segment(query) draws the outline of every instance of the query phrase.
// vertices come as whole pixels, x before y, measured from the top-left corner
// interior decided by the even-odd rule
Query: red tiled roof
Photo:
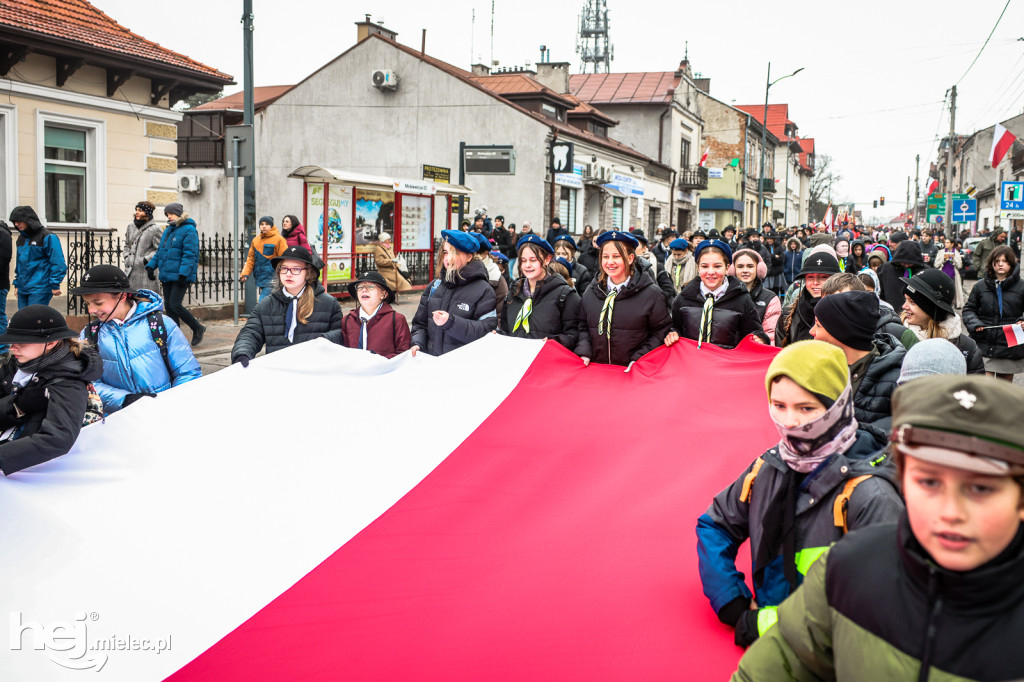
[[[788,104],[769,104],[767,114],[767,124],[768,130],[780,140],[787,139],[786,130],[787,125],[795,127],[795,125],[788,117]],[[762,105],[736,105],[736,108],[752,116],[759,122],[763,120],[765,112],[763,103]]]
[[[0,4],[0,27],[49,37],[58,42],[70,42],[85,46],[90,49],[118,54],[133,60],[142,60],[161,66],[193,72],[197,77],[225,84],[233,82],[231,76],[144,38],[127,29],[85,0],[3,0]]]
[[[673,72],[631,72],[627,73],[595,74],[583,74],[571,75],[569,79],[569,92],[585,102],[610,104],[627,103],[669,103],[673,97],[669,92],[678,86],[681,78]]]
[[[269,86],[253,87],[255,111],[259,111],[275,101],[293,88],[295,85],[286,85],[282,86]],[[240,110],[244,107],[244,91],[240,91],[231,95],[194,107],[189,111]]]
[[[814,154],[814,138],[800,138],[800,146],[803,151],[799,156],[799,164],[805,169],[809,171],[814,171],[813,166],[809,157]]]

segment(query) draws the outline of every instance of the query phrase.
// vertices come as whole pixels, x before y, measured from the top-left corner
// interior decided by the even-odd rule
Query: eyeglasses
[[[375,284],[363,284],[356,287],[356,292],[372,292],[378,288]]]
[[[285,267],[281,267],[280,270],[281,274],[296,275],[300,274],[307,269],[304,267],[293,268]]]

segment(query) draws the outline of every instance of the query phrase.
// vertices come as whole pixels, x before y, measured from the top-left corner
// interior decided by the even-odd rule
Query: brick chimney
[[[694,82],[697,89],[704,92],[706,94],[710,94],[710,78],[699,77],[694,79]]]
[[[355,22],[357,29],[357,43],[361,42],[373,34],[377,34],[395,42],[397,38],[397,32],[384,27],[382,19],[375,23],[373,22],[370,14],[366,14],[364,21],[359,22]]]
[[[473,75],[478,76],[486,76],[490,75],[490,69],[487,65],[480,63],[471,65],[471,71]]]
[[[537,71],[536,80],[543,85],[559,94],[566,94],[569,90],[569,74],[570,62],[538,62],[536,65]]]

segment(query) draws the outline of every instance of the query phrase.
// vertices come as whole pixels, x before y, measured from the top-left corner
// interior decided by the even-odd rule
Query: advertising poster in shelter
[[[401,207],[401,250],[405,251],[414,250],[429,250],[431,246],[431,218],[432,198],[427,196],[403,195]]]
[[[310,243],[322,252],[324,240],[326,237],[327,265],[326,281],[331,282],[346,281],[351,279],[351,233],[352,199],[353,190],[351,186],[330,185],[328,190],[329,194],[326,227],[322,213],[317,220],[315,233],[317,241]]]
[[[392,191],[366,190],[356,188],[356,202],[355,253],[367,253],[372,251],[372,243],[380,232],[386,232],[394,238],[394,227],[395,195]]]

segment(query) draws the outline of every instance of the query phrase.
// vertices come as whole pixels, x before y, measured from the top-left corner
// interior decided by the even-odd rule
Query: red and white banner
[[[8,524],[0,552],[0,602],[9,613],[9,630],[0,642],[0,669],[9,680],[81,680],[82,670],[101,670],[103,680],[226,680],[727,679],[741,654],[701,593],[696,561],[694,524],[715,494],[778,437],[766,413],[763,376],[775,350],[747,342],[732,352],[687,341],[650,353],[625,374],[621,367],[583,364],[558,344],[491,336],[439,358],[402,356],[392,361],[315,340],[173,389],[85,429],[72,453],[0,481],[0,510]],[[716,398],[725,384],[731,396],[727,412]]]
[[[832,206],[829,204],[825,213],[822,223],[830,233],[832,231],[835,225],[835,219]]]
[[[709,155],[710,149],[709,145],[704,152],[700,160],[699,165],[701,167],[705,166]]]
[[[990,156],[990,160],[992,168],[996,168],[1002,160],[1007,152],[1011,147],[1016,137],[1000,124],[996,123],[994,127],[993,141]]]
[[[1024,330],[1018,322],[1013,324],[1002,326],[1002,328],[1006,338],[1008,347],[1013,347],[1019,345],[1024,344]]]

